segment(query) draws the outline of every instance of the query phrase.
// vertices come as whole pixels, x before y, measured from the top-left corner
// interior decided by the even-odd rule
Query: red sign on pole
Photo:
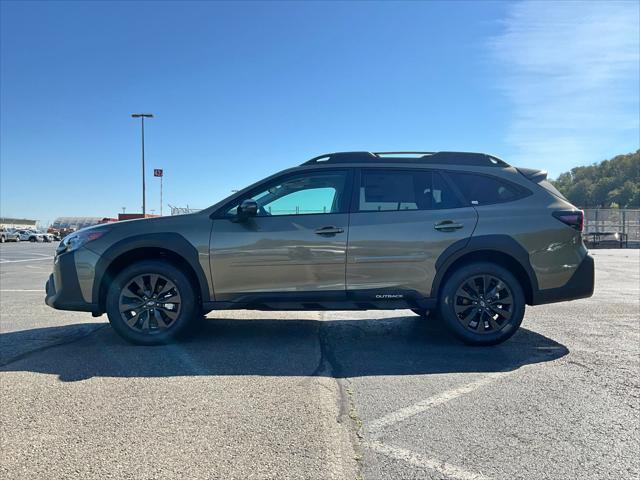
[[[163,177],[163,169],[154,169],[154,177]]]

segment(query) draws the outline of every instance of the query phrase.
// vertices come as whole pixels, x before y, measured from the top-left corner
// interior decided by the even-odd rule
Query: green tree
[[[566,194],[567,198],[573,203],[580,206],[593,206],[592,188],[593,186],[590,181],[586,179],[582,179],[570,187],[570,188]]]
[[[608,195],[608,201],[617,203],[618,205],[629,206],[638,205],[633,201],[638,202],[640,195],[640,186],[631,181],[627,181],[622,185],[624,186],[613,189]]]
[[[597,164],[576,167],[567,172],[562,173],[553,183],[571,202],[581,207],[590,207],[597,206],[606,208],[615,203],[622,208],[640,208],[640,149],[636,152],[617,156],[610,160],[605,160]]]

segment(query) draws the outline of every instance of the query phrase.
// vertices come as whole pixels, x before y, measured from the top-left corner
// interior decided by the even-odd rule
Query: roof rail
[[[395,152],[374,152],[374,155],[384,157],[403,156],[401,157],[408,156],[423,156],[432,155],[438,152],[409,151],[397,151]]]
[[[321,155],[313,158],[303,163],[302,165],[325,163],[362,163],[376,161],[376,155],[370,152],[361,151],[359,152],[338,152]]]
[[[419,152],[415,151],[395,152],[375,152],[357,151],[355,152],[338,152],[321,155],[313,158],[301,165],[319,164],[326,163],[334,164],[339,163],[375,163],[380,161],[384,162],[403,163],[436,164],[453,164],[462,165],[485,166],[505,167],[510,165],[497,157],[482,153],[445,151],[437,152]]]

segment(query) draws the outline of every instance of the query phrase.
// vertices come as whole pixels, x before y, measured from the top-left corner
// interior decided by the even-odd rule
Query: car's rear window
[[[492,176],[481,174],[453,172],[449,171],[447,174],[463,195],[467,201],[473,205],[484,205],[508,202],[522,198],[532,193],[525,188]]]

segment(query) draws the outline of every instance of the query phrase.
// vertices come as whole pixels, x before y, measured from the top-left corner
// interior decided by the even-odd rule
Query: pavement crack
[[[356,480],[364,480],[363,469],[363,457],[361,442],[363,438],[363,423],[358,414],[355,402],[353,389],[348,379],[343,375],[344,369],[337,358],[335,351],[335,346],[330,339],[331,325],[322,321],[322,316],[318,324],[318,337],[320,348],[320,356],[319,363],[312,376],[324,375],[334,379],[338,387],[339,401],[339,414],[336,422],[347,426],[356,464]]]

